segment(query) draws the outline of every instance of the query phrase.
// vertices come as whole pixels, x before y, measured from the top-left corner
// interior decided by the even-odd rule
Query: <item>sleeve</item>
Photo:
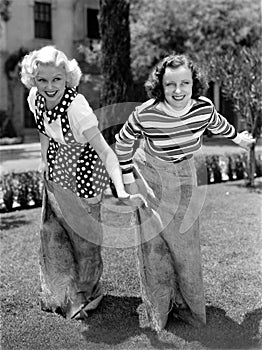
[[[142,129],[141,124],[139,120],[139,113],[137,108],[129,117],[127,121],[123,126],[119,133],[114,137],[116,138],[115,151],[118,157],[123,176],[123,182],[126,184],[131,183],[135,181],[133,174],[133,160],[132,162],[134,143],[142,133]]]
[[[98,126],[98,122],[97,118],[85,97],[81,94],[78,94],[71,104],[68,110],[68,117],[72,132],[77,142],[82,143],[87,143],[86,139],[83,134],[86,130],[95,126]]]
[[[227,138],[232,139],[234,139],[237,135],[237,133],[233,125],[230,124],[225,117],[224,117],[217,112],[213,104],[212,103],[213,108],[212,109],[211,116],[208,124],[207,129],[214,134],[218,134],[222,135]]]
[[[27,99],[30,110],[34,115],[35,112],[35,102],[37,89],[36,87],[32,87],[29,92],[28,98]]]

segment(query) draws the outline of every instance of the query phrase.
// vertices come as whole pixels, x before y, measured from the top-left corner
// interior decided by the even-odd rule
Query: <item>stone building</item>
[[[0,108],[1,116],[8,114],[12,120],[13,125],[17,136],[22,136],[25,141],[38,138],[32,114],[28,109],[26,98],[29,93],[19,80],[19,71],[17,63],[26,52],[39,48],[45,45],[54,45],[66,53],[71,58],[76,58],[79,62],[81,67],[85,73],[80,88],[94,109],[98,106],[99,96],[99,91],[96,87],[99,81],[99,73],[97,67],[85,64],[85,55],[79,51],[80,44],[84,44],[88,47],[98,41],[99,37],[98,22],[97,18],[99,6],[99,0],[11,0],[9,9],[10,13],[10,18],[6,21],[1,18],[0,27]],[[89,75],[93,75],[92,79],[88,79]]]

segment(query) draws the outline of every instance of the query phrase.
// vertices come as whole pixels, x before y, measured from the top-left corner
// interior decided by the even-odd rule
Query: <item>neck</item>
[[[189,108],[189,106],[190,108],[193,102],[191,98],[186,105],[182,108],[180,109],[176,109],[165,100],[164,103],[165,107],[170,110],[174,112],[175,113],[180,113]]]
[[[45,101],[46,107],[47,110],[51,110],[59,104],[62,98],[62,96],[59,100],[51,101],[47,101],[47,100]]]
[[[46,102],[46,108],[47,110],[51,110],[59,103],[50,103]]]

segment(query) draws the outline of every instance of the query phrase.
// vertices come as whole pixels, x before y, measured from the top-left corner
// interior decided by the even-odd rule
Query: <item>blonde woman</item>
[[[80,82],[81,72],[76,59],[70,59],[61,51],[52,46],[47,46],[37,50],[33,51],[24,57],[21,63],[21,81],[29,90],[28,102],[30,109],[34,115],[40,137],[41,149],[41,169],[44,179],[44,191],[40,234],[41,238],[40,251],[41,299],[42,309],[57,312],[68,318],[82,318],[88,310],[93,309],[97,306],[102,298],[102,289],[99,281],[102,273],[103,265],[101,256],[102,231],[101,226],[100,209],[102,193],[108,183],[109,175],[114,183],[118,197],[127,204],[134,204],[141,196],[130,196],[124,189],[120,167],[116,156],[104,139],[98,128],[98,121],[96,117],[84,96],[77,92],[76,88]]]

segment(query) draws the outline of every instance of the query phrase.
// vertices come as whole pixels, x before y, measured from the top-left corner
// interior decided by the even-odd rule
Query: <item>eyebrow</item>
[[[55,78],[59,76],[62,76],[62,73],[58,73],[51,78]],[[45,76],[39,75],[37,73],[36,78],[47,78]]]
[[[185,82],[192,81],[194,80],[189,78],[188,79],[184,79],[180,81],[182,82]],[[165,81],[165,83],[176,83],[176,81],[172,80],[169,80]]]

